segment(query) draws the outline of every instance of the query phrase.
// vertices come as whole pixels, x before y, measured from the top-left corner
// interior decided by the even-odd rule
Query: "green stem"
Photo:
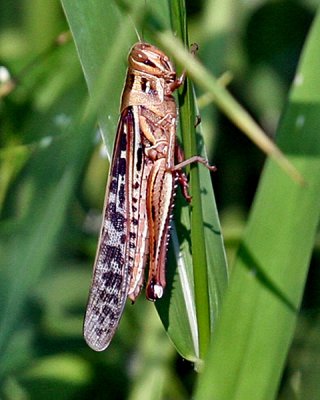
[[[190,210],[191,230],[191,249],[194,271],[193,270],[194,278],[195,304],[198,330],[199,356],[202,360],[205,356],[208,348],[210,337],[210,316],[206,251],[203,224],[200,190],[199,174],[197,165],[192,165],[190,173],[190,190],[192,197],[192,201]],[[194,155],[198,154],[195,130],[195,109],[193,89],[191,84],[187,80],[182,90],[183,94],[183,100],[180,107],[180,121],[186,159]],[[188,44],[185,5],[184,0],[170,1],[173,30],[180,36],[184,43]]]

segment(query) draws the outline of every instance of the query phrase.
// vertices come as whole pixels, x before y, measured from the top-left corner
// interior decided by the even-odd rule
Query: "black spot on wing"
[[[110,185],[110,192],[114,194],[118,193],[117,192],[117,179],[113,178],[112,179]]]
[[[123,208],[123,207],[125,200],[125,186],[123,183],[120,185],[119,194],[118,192],[118,197],[119,203],[121,208]]]
[[[119,143],[120,145],[120,150],[122,151],[126,151],[127,143],[127,138],[125,133],[123,132],[122,131]]]
[[[112,224],[115,230],[118,232],[124,231],[126,219],[122,212],[117,211],[116,204],[114,203],[109,203],[108,207],[107,212],[108,217]]]
[[[124,227],[126,219],[125,218],[120,212],[114,212],[110,217],[111,222],[115,229],[115,230],[119,232],[124,231]]]
[[[116,265],[117,265],[120,269],[123,264],[124,260],[122,256],[122,252],[120,248],[116,246],[109,245],[105,245],[102,249],[101,253],[100,258],[101,263],[109,265],[112,263]],[[111,272],[107,272],[102,275],[102,279],[107,281],[110,277],[112,279],[113,272],[111,269]]]
[[[120,176],[125,176],[126,172],[126,159],[124,158],[119,158],[117,167],[117,171]]]
[[[142,158],[143,154],[142,147],[139,147],[137,151],[137,161],[136,165],[137,171],[140,171],[141,170],[142,162]]]

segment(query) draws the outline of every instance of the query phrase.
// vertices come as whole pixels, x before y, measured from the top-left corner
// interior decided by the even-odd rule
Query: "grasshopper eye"
[[[156,68],[156,66],[153,62],[148,59],[147,59],[143,61],[144,64],[153,68]]]
[[[146,63],[145,62],[146,60],[147,62],[148,58],[143,52],[139,51],[137,53],[137,55],[136,55],[140,62]]]

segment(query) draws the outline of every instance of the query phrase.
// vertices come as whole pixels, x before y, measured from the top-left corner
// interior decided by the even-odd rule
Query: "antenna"
[[[129,17],[133,26],[135,32],[138,38],[138,40],[140,43],[141,41],[142,43],[141,38],[135,24],[133,19],[132,18],[130,14]]]
[[[142,33],[140,37],[140,35],[137,28],[134,20],[130,14],[129,13],[129,18],[133,27],[134,30],[137,36],[139,42],[142,43],[143,41],[143,25],[142,28]],[[144,0],[145,7],[145,11],[146,10],[148,6],[147,5],[147,0]]]

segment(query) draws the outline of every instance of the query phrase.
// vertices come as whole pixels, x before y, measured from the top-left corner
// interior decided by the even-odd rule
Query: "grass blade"
[[[208,356],[206,370],[199,381],[196,399],[218,398],[223,399],[269,399],[275,397],[284,364],[293,335],[319,219],[320,177],[320,143],[318,129],[320,122],[320,86],[318,75],[320,64],[319,50],[320,36],[320,14],[318,14],[308,38],[290,96],[289,102],[279,128],[277,143],[288,158],[304,176],[306,183],[304,187],[296,184],[276,167],[274,160],[268,160],[254,204],[247,229],[234,268],[222,315],[217,327],[216,335]]]

